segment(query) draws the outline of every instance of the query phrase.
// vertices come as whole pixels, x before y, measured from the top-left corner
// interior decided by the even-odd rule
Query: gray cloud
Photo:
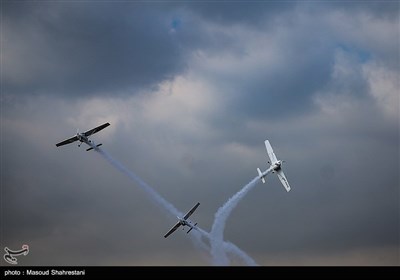
[[[105,92],[115,94],[128,91],[132,93],[143,87],[156,86],[158,82],[172,77],[184,69],[184,62],[177,43],[169,32],[172,19],[167,9],[162,6],[152,9],[152,5],[141,3],[35,3],[6,2],[3,6],[3,40],[4,66],[7,70],[3,77],[5,92],[13,94],[23,93],[79,96],[101,94]]]

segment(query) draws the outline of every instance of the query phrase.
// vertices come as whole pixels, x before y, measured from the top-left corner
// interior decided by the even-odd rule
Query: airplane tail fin
[[[257,170],[260,178],[263,183],[267,182],[265,181],[265,177],[263,177],[263,175],[260,169],[258,167]]]

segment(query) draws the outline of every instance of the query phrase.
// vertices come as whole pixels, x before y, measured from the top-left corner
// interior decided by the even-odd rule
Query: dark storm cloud
[[[232,107],[232,111],[240,111],[249,115],[238,115],[238,117],[248,117],[252,118],[256,116],[260,118],[268,117],[271,118],[291,117],[297,114],[301,114],[313,108],[312,97],[315,92],[326,84],[329,79],[332,65],[333,55],[333,50],[329,47],[322,52],[311,50],[306,45],[301,54],[295,54],[298,46],[297,44],[296,50],[289,47],[286,54],[286,60],[285,67],[277,67],[272,71],[268,66],[264,69],[257,69],[258,73],[255,78],[250,78],[239,85],[235,90],[241,93],[245,92],[253,97],[249,99],[247,95],[242,95],[239,102]],[[280,103],[280,107],[275,105]],[[283,79],[288,82],[282,82]]]
[[[296,3],[288,1],[279,2],[275,1],[198,1],[184,3],[183,5],[189,9],[199,14],[203,18],[223,25],[236,24],[248,24],[256,26],[265,22],[265,20],[272,16],[272,18],[277,15],[293,9],[296,7]]]
[[[398,17],[398,13],[400,8],[400,3],[397,1],[346,1],[331,1],[327,0],[327,1],[320,5],[320,7],[330,9],[335,9],[348,12],[363,12],[378,18],[388,18],[395,19]]]
[[[217,22],[220,24],[249,24],[255,26],[262,26],[266,19],[270,18],[273,19],[277,15],[283,14],[298,9],[305,9],[309,11],[325,12],[334,10],[356,12],[364,12],[377,17],[384,18],[388,17],[397,19],[399,7],[398,1],[381,1],[377,0],[373,1],[333,1],[329,0],[313,2],[314,1],[227,1],[197,1],[182,3],[185,7],[199,14],[205,19]]]
[[[361,64],[374,59],[397,71],[399,67],[399,43],[388,36],[373,40],[359,39],[377,34],[376,38],[386,33],[385,29],[367,29],[382,21],[395,25],[398,20],[399,3],[387,2],[383,3],[371,1],[364,5],[360,2],[303,2],[245,2],[222,1],[215,3],[191,3],[188,7],[200,15],[203,21],[210,22],[232,30],[218,36],[231,44],[221,44],[225,48],[209,50],[215,56],[223,56],[228,53],[238,60],[236,71],[226,73],[210,68],[208,76],[225,91],[227,96],[235,96],[227,101],[226,111],[235,113],[237,119],[248,118],[264,118],[291,117],[314,109],[313,98],[317,92],[325,91],[331,82],[337,60],[337,55],[339,51],[352,59],[354,64]],[[370,98],[367,94],[367,81],[359,68],[345,81],[338,82],[349,92],[361,98]],[[262,48],[267,52],[271,50],[271,43],[277,45],[272,48],[276,61],[272,63],[267,60],[260,66],[246,68],[246,56],[259,56],[262,61]],[[241,35],[236,33],[234,27],[242,24],[260,32],[253,37],[245,37],[240,40]],[[249,40],[258,40],[257,36],[264,40],[259,42],[258,53],[247,44]],[[231,115],[229,120],[220,120],[224,123],[232,122]],[[283,34],[275,38],[275,34]],[[209,43],[211,36],[207,36]]]
[[[6,94],[24,94],[42,93],[56,95],[60,94],[74,96],[121,92],[154,86],[161,81],[172,77],[184,69],[184,63],[176,41],[170,33],[171,21],[167,7],[159,5],[155,7],[151,4],[140,3],[88,2],[83,3],[77,2],[8,2],[2,4],[3,24],[3,67],[7,70],[3,76],[4,90]]]

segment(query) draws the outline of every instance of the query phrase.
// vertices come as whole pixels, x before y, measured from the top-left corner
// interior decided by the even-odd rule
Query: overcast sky
[[[293,190],[287,193],[274,174],[268,175],[266,184],[259,184],[244,197],[227,221],[224,238],[239,247],[260,265],[399,265],[399,96],[400,58],[399,1],[218,1],[156,1],[152,2],[118,1],[1,1],[1,246],[16,250],[28,243],[31,252],[17,261],[25,265],[212,265],[211,255],[194,247],[187,234],[180,230],[166,239],[162,236],[176,221],[175,217],[161,208],[136,184],[113,167],[97,152],[88,152],[74,144],[57,148],[54,144],[74,135],[78,127],[82,132],[108,121],[111,126],[92,137],[111,155],[135,173],[181,212],[187,212],[198,200],[201,204],[191,218],[204,230],[210,231],[216,211],[233,195],[257,175],[256,168],[266,169],[268,159],[263,140],[269,139],[278,158],[285,160],[284,170]]]

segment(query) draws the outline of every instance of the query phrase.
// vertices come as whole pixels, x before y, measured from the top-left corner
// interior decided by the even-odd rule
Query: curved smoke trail
[[[237,205],[242,198],[254,187],[259,179],[258,176],[253,179],[227,201],[223,206],[219,208],[215,215],[215,217],[210,234],[211,236],[210,240],[211,246],[211,252],[213,259],[213,263],[216,265],[229,265],[230,263],[228,258],[225,252],[225,245],[223,239],[223,234],[226,222],[229,216],[232,211]],[[256,265],[255,261],[252,265]],[[269,173],[269,170],[266,171]]]
[[[243,251],[234,244],[228,241],[222,241],[222,246],[225,251],[235,255],[241,258],[246,265],[251,266],[257,266],[257,263]],[[212,238],[211,234],[205,231],[198,227],[198,231],[204,236],[209,239],[211,244],[212,244]]]
[[[138,176],[112,157],[108,153],[103,150],[99,148],[94,149],[101,155],[114,167],[134,181],[148,194],[153,201],[157,202],[157,205],[163,206],[165,209],[175,216],[183,216],[183,214],[175,208],[172,204],[167,201],[152,188],[146,183]],[[219,240],[218,243],[223,249],[238,256],[240,258],[248,265],[256,265],[255,261],[235,245],[229,242],[224,242],[223,240]],[[213,239],[211,234],[197,227],[199,234],[195,233],[190,236],[195,237],[191,239],[196,247],[203,250],[210,251],[209,246],[202,241],[201,236],[203,236],[209,239],[211,244],[213,244]]]

